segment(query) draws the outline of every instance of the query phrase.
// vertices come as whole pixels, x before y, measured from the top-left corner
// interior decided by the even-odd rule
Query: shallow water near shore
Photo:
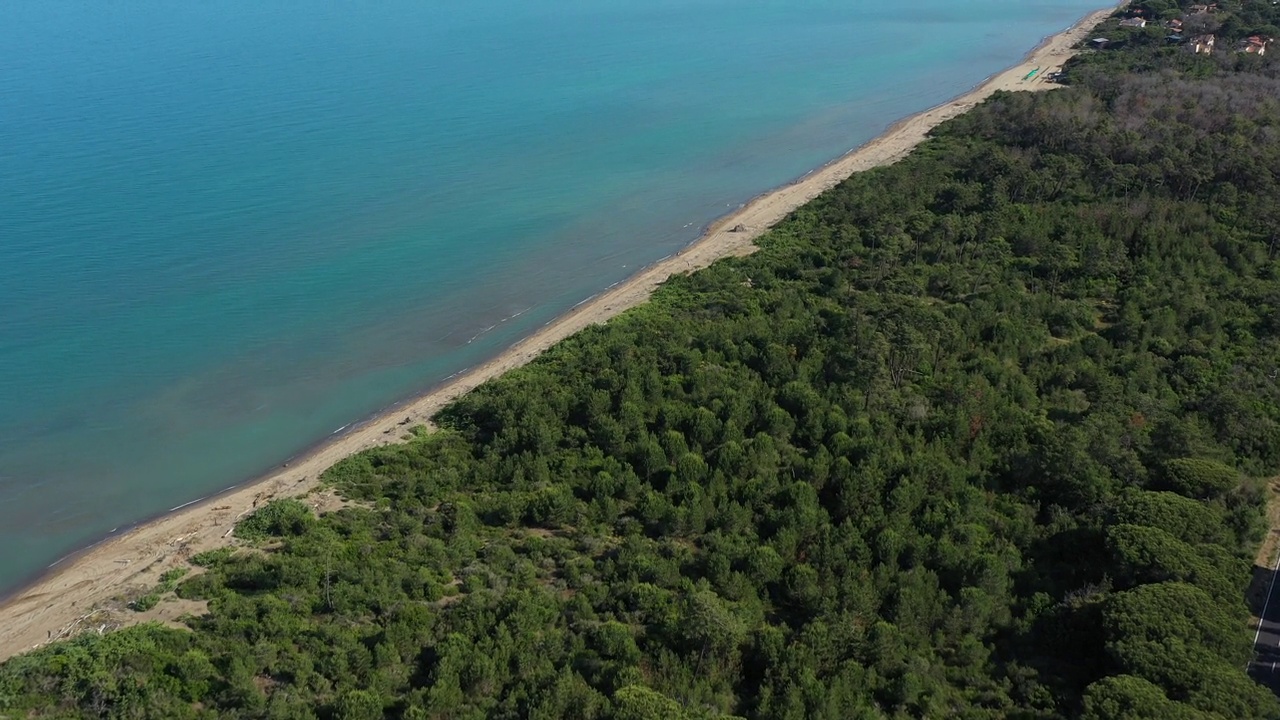
[[[799,0],[746,4],[704,0],[438,3],[430,0],[314,4],[235,0],[225,3],[13,3],[0,5],[0,435],[0,593],[103,534],[245,480],[370,414],[485,359],[589,296],[692,241],[706,222],[866,141],[897,119],[965,91],[1100,4],[1095,0],[929,0],[908,4]]]

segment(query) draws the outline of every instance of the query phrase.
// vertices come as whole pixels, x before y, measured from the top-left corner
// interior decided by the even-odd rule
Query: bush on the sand
[[[151,592],[133,601],[129,607],[136,612],[145,612],[155,607],[160,601],[160,592]]]
[[[188,572],[188,568],[174,568],[165,572],[160,576],[158,584],[152,591],[136,599],[129,604],[130,609],[140,613],[154,608],[166,594],[175,590],[179,582]]]
[[[309,507],[297,499],[289,498],[272,500],[236,525],[234,534],[237,538],[253,541],[259,541],[268,538],[301,535],[316,519]]]
[[[228,546],[213,549],[199,553],[191,557],[189,561],[193,566],[208,568],[214,567],[229,559],[236,551],[235,547]]]
[[[185,568],[173,568],[162,574],[157,589],[160,592],[168,592],[174,589],[179,581],[187,574],[188,570]]]

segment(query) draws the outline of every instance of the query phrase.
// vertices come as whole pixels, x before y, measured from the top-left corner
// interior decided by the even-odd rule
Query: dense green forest
[[[199,556],[175,592],[210,605],[185,631],[151,624],[53,645],[0,665],[0,717],[215,718],[798,718],[1280,718],[1278,700],[1244,673],[1252,653],[1244,595],[1263,528],[1264,480],[1280,471],[1280,69],[1273,56],[1193,55],[1167,41],[1160,27],[1126,33],[1107,25],[1115,44],[1072,62],[1064,90],[1002,94],[942,128],[904,162],[854,177],[795,213],[761,240],[761,252],[669,281],[650,303],[560,344],[535,362],[465,396],[438,417],[442,430],[340,462],[326,478],[355,504],[317,518],[301,501],[273,501],[237,527],[237,546]],[[1275,5],[1226,2],[1216,16],[1220,32],[1242,35],[1276,23]],[[1179,15],[1172,2],[1138,4],[1155,17]]]

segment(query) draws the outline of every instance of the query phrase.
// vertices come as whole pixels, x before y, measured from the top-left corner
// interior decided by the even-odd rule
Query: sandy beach
[[[124,610],[120,598],[140,593],[154,586],[163,571],[186,565],[185,560],[193,554],[226,544],[235,521],[273,497],[300,496],[315,490],[321,473],[340,459],[370,448],[401,441],[413,426],[422,425],[448,403],[486,381],[526,363],[562,339],[645,301],[656,287],[672,275],[702,268],[721,258],[748,254],[755,249],[754,240],[790,213],[854,173],[895,162],[909,153],[935,126],[965,112],[998,90],[1045,90],[1057,87],[1042,78],[1063,65],[1090,30],[1114,11],[1111,7],[1088,15],[1070,29],[1049,38],[1017,64],[953,100],[900,121],[877,138],[795,182],[762,195],[709,227],[700,239],[681,252],[649,266],[626,281],[590,299],[486,363],[462,373],[423,396],[396,407],[269,474],[219,496],[196,503],[111,538],[57,564],[50,572],[0,604],[0,661],[43,644],[84,631],[155,619],[166,621],[200,608],[184,603],[163,602],[147,614]],[[308,500],[320,511],[342,503],[329,492],[309,495]],[[1023,79],[1037,67],[1040,73],[1030,82]]]

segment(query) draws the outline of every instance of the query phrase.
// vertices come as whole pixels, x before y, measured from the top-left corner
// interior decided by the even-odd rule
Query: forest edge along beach
[[[672,272],[644,303],[580,331],[446,404],[425,428],[404,412],[371,430],[413,436],[339,459],[322,472],[321,492],[282,498],[262,489],[205,536],[235,541],[203,550],[162,536],[143,560],[164,572],[122,595],[139,624],[110,632],[117,619],[84,607],[66,633],[78,636],[11,657],[0,668],[0,714],[28,717],[260,717],[274,720],[481,717],[677,720],[887,717],[1280,718],[1280,701],[1268,686],[1273,624],[1275,480],[1280,461],[1280,60],[1264,50],[1280,32],[1280,6],[1234,0],[1209,6],[1140,0],[1097,26],[1105,41],[1044,75],[1065,88],[1055,92],[998,92],[940,124],[918,121],[919,145],[909,143],[787,213],[742,214],[720,225],[736,237],[770,224],[749,249],[693,272]],[[1011,82],[1039,82],[1040,61],[1016,69]],[[1214,44],[1168,39],[1175,24]]]
[[[600,323],[645,301],[657,286],[671,276],[703,268],[720,258],[753,253],[755,239],[789,214],[854,173],[895,162],[911,151],[934,127],[965,112],[998,91],[1047,90],[1056,86],[1041,79],[1024,80],[1030,68],[1060,68],[1076,51],[1091,29],[1115,11],[1112,7],[1089,14],[1067,30],[1044,40],[1020,62],[950,101],[897,122],[875,139],[791,184],[762,195],[710,226],[700,239],[681,252],[649,266],[622,283],[594,297],[478,367],[466,371],[419,398],[362,423],[265,476],[112,537],[58,563],[49,573],[14,593],[0,605],[0,659],[38,647],[54,637],[80,630],[87,611],[133,591],[155,585],[163,572],[185,564],[183,558],[226,544],[234,522],[270,498],[303,496],[317,488],[320,475],[337,461],[370,448],[402,441],[410,427],[430,424],[430,419],[452,401],[486,381],[525,364],[561,340],[591,325]],[[130,623],[139,620],[136,615],[123,615]]]

